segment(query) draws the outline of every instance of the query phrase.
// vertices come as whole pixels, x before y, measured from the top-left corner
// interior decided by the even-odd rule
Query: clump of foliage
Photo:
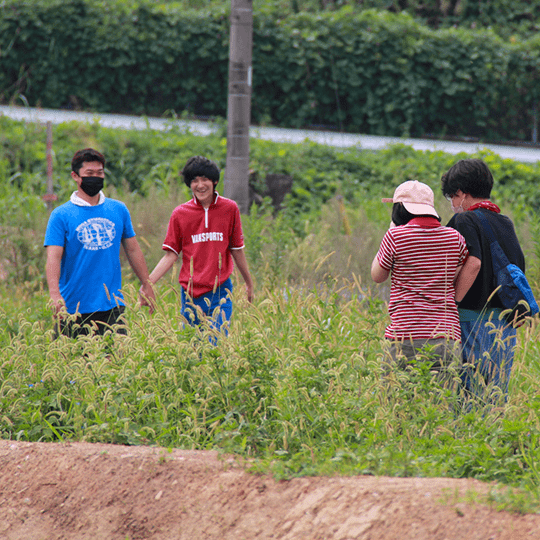
[[[347,9],[357,12],[373,9],[395,13],[407,13],[422,23],[434,28],[457,26],[475,29],[492,27],[501,36],[524,35],[532,35],[538,31],[540,18],[540,5],[529,0],[492,0],[488,2],[475,2],[464,0],[449,0],[445,2],[438,0],[263,0],[253,0],[253,11],[268,12],[275,12],[283,17],[300,12],[317,13]],[[109,5],[114,2],[124,9],[129,10],[145,4],[153,6],[175,6],[183,9],[206,10],[219,8],[227,10],[231,5],[230,0],[96,0],[95,4],[101,6]],[[44,0],[50,2],[55,0]]]
[[[472,136],[476,138],[530,140],[540,91],[536,81],[540,72],[538,39],[501,38],[492,31],[457,28],[430,29],[405,13],[345,8],[317,13],[303,12],[289,14],[265,7],[254,11],[252,116],[254,123],[296,127],[323,126],[338,130],[386,135]],[[206,118],[226,116],[229,45],[229,20],[227,8],[212,5],[212,9],[186,10],[174,3],[97,3],[86,0],[37,0],[27,3],[11,0],[0,5],[0,101],[22,104],[154,115],[193,115]]]
[[[255,305],[246,306],[241,294],[236,294],[236,310],[228,338],[220,338],[216,348],[209,344],[210,329],[182,328],[176,288],[168,283],[160,286],[159,309],[152,317],[135,307],[135,289],[128,287],[129,336],[52,340],[50,319],[45,318],[44,295],[23,300],[28,307],[13,318],[1,307],[0,428],[1,437],[30,441],[83,441],[122,444],[147,444],[190,449],[217,449],[255,459],[255,469],[273,472],[278,477],[319,474],[368,474],[398,476],[425,476],[472,477],[528,490],[527,510],[534,501],[539,482],[538,471],[540,427],[539,404],[536,398],[538,324],[522,330],[508,405],[495,409],[478,404],[472,412],[463,407],[455,390],[437,385],[425,365],[382,377],[381,365],[385,357],[381,338],[386,318],[385,303],[369,297],[369,290],[354,282],[314,287],[291,286],[282,281],[278,287],[259,289]]]
[[[358,148],[339,149],[308,142],[300,144],[277,143],[253,138],[251,142],[250,161],[254,190],[264,196],[264,180],[268,174],[284,174],[292,177],[292,189],[283,202],[281,211],[276,215],[268,199],[253,211],[250,257],[262,265],[271,264],[274,275],[291,276],[310,252],[310,241],[315,236],[329,251],[336,251],[335,266],[368,277],[369,261],[389,219],[387,208],[379,202],[381,197],[389,196],[397,185],[406,180],[417,179],[429,184],[437,195],[437,206],[444,219],[450,218],[448,204],[440,194],[440,176],[460,157],[438,152],[418,152],[404,145],[396,145],[376,153]],[[206,155],[224,169],[226,157],[226,141],[218,128],[214,135],[203,137],[192,134],[179,123],[171,122],[170,129],[161,132],[152,130],[116,130],[93,124],[66,123],[53,127],[53,148],[54,190],[59,203],[67,200],[74,188],[70,173],[70,161],[76,150],[90,146],[102,151],[107,159],[107,191],[126,201],[136,215],[135,225],[142,237],[152,264],[158,258],[169,215],[173,208],[189,196],[188,190],[180,179],[179,172],[188,158],[194,154]],[[45,125],[25,124],[0,116],[0,242],[3,248],[3,271],[19,283],[42,284],[44,261],[42,238],[34,231],[44,231],[47,218],[47,207],[42,198],[46,191],[47,174]],[[537,231],[535,214],[539,211],[540,167],[535,164],[522,164],[485,152],[479,155],[487,161],[496,179],[494,200],[509,203],[527,250],[534,252],[533,239]],[[349,260],[357,250],[371,249],[368,258],[350,267]],[[290,264],[283,264],[280,252],[296,250],[297,254]],[[349,235],[349,243],[334,243],[335,233]],[[365,216],[379,224],[365,232]],[[325,215],[325,226],[320,226],[321,215]],[[322,266],[323,272],[329,270],[326,263]]]
[[[177,270],[158,284],[158,310],[151,316],[137,305],[136,278],[125,268],[128,335],[53,340],[53,323],[44,282],[42,239],[48,211],[41,197],[45,190],[44,127],[0,119],[3,142],[0,146],[1,242],[18,251],[19,267],[3,251],[0,317],[0,437],[29,441],[83,441],[221,450],[253,458],[255,470],[271,471],[278,477],[315,474],[367,474],[466,477],[499,482],[521,490],[518,495],[496,496],[498,506],[526,512],[536,508],[539,477],[540,402],[537,398],[539,321],[521,328],[508,404],[495,409],[480,402],[465,406],[454,387],[437,384],[426,365],[381,376],[385,352],[382,338],[387,319],[386,286],[370,286],[369,266],[391,216],[379,199],[404,180],[417,177],[437,190],[440,174],[457,158],[438,152],[416,152],[401,144],[379,153],[333,149],[309,143],[295,145],[253,140],[252,168],[262,177],[272,171],[293,175],[294,188],[277,214],[266,200],[243,218],[247,255],[256,283],[256,301],[249,306],[235,275],[235,311],[228,338],[221,337],[215,347],[210,344],[211,329],[184,327],[179,309]],[[108,193],[126,200],[150,267],[157,262],[170,210],[189,196],[177,174],[187,155],[203,153],[223,163],[224,147],[221,136],[200,137],[171,128],[168,133],[122,131],[72,123],[54,127],[55,171],[59,203],[66,199],[73,188],[68,161],[77,148],[94,145],[110,159],[107,173]],[[540,251],[534,241],[540,226],[531,205],[537,200],[538,168],[483,154],[496,176],[498,202],[511,212],[528,252],[529,276],[538,292]],[[444,217],[445,203],[439,194],[437,204]]]

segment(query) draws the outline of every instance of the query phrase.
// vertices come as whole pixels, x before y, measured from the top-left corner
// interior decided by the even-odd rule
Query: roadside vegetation
[[[299,1],[295,2],[254,2],[251,119],[255,125],[321,129],[378,135],[432,138],[465,137],[483,141],[537,143],[540,64],[540,44],[535,26],[540,8],[528,2],[416,1],[317,2]],[[230,38],[230,2],[185,2],[58,0],[7,0],[0,5],[0,102],[14,105],[156,116],[208,119],[226,116]],[[461,15],[440,17],[437,25],[420,15],[423,9],[437,5],[446,12],[453,9]]]
[[[209,329],[182,328],[176,270],[158,285],[159,309],[151,316],[137,305],[137,284],[127,265],[124,273],[129,336],[54,340],[44,276],[43,236],[48,213],[42,198],[46,184],[45,127],[0,118],[0,256],[2,302],[0,306],[0,437],[28,441],[83,441],[196,449],[216,449],[252,460],[254,470],[269,471],[279,477],[321,474],[472,477],[507,487],[494,488],[492,504],[521,512],[536,511],[540,473],[539,320],[519,329],[519,342],[508,403],[495,409],[478,403],[469,411],[453,389],[437,386],[427,369],[420,367],[382,377],[383,331],[387,321],[387,285],[374,286],[369,279],[369,266],[390,219],[390,209],[379,201],[405,179],[418,179],[431,185],[444,223],[450,211],[438,188],[441,174],[460,157],[437,152],[417,152],[401,144],[375,154],[358,148],[342,150],[306,143],[295,145],[252,140],[252,184],[261,194],[267,173],[287,174],[293,178],[293,189],[278,212],[266,197],[243,218],[248,260],[257,285],[254,305],[246,305],[240,281],[235,281],[236,308],[228,338],[221,338],[215,348],[208,343]],[[169,132],[111,130],[94,125],[64,124],[53,128],[55,185],[60,205],[73,190],[68,164],[75,149],[93,145],[109,157],[105,192],[126,202],[150,268],[158,261],[170,210],[190,196],[177,174],[188,155],[205,154],[224,166],[226,144],[222,134],[199,138],[171,124]],[[539,167],[512,162],[487,153],[481,155],[493,170],[497,185],[493,199],[513,218],[526,253],[529,279],[539,295],[540,259],[538,205]]]
[[[530,34],[537,32],[540,27],[540,5],[529,0],[492,0],[488,2],[465,0],[285,0],[253,0],[253,9],[257,11],[277,12],[285,16],[301,12],[318,13],[346,9],[356,13],[371,9],[396,13],[404,12],[414,17],[420,22],[433,28],[457,26],[475,29],[490,28],[503,36]],[[156,6],[198,10],[229,9],[231,5],[231,0],[112,0],[129,10],[144,4]],[[111,0],[96,0],[95,4],[106,6],[111,4]],[[32,0],[25,1],[32,4]]]

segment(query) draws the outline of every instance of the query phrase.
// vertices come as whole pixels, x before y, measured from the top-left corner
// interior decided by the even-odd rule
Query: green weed
[[[137,283],[127,266],[124,273],[128,335],[53,340],[53,324],[43,277],[42,240],[47,214],[44,204],[36,204],[28,214],[21,199],[11,210],[10,226],[19,227],[26,247],[18,265],[11,265],[0,286],[0,437],[29,441],[83,441],[160,446],[164,448],[216,449],[250,458],[255,470],[271,471],[277,478],[314,474],[474,477],[513,488],[492,494],[493,505],[531,512],[540,480],[540,401],[537,396],[540,325],[536,319],[520,330],[508,402],[500,407],[465,410],[451,381],[442,385],[423,362],[406,371],[382,372],[385,350],[382,338],[388,318],[384,287],[370,287],[369,267],[390,217],[390,210],[380,203],[380,195],[388,195],[399,181],[416,176],[435,185],[439,173],[453,158],[396,148],[381,154],[329,152],[312,145],[302,148],[286,147],[292,155],[319,159],[318,169],[350,168],[362,161],[370,176],[352,185],[353,173],[334,185],[344,202],[315,187],[316,202],[304,213],[293,195],[279,214],[264,204],[243,218],[247,254],[256,283],[256,301],[248,306],[239,277],[233,274],[235,310],[228,338],[221,337],[215,347],[208,342],[212,329],[185,327],[180,311],[177,268],[157,286],[158,306],[152,317],[137,305]],[[175,167],[148,143],[148,152],[158,164],[152,180],[133,192],[124,182],[109,188],[109,194],[126,201],[150,267],[158,261],[170,210],[190,196],[172,172]],[[532,248],[527,257],[534,277],[538,262],[534,241],[537,224],[526,208],[507,204],[520,224],[519,234],[528,233]],[[16,188],[3,188],[8,197],[21,190],[39,202],[39,188],[30,175]],[[86,132],[63,126],[60,131],[83,139],[113,134],[93,128]],[[216,156],[222,151],[218,140],[201,140],[187,135],[192,152],[217,143]],[[59,192],[69,192],[69,178],[59,179]],[[535,179],[536,169],[529,167],[522,178]],[[308,171],[307,163],[298,158],[297,169]],[[272,171],[271,151],[263,166]],[[287,167],[282,155],[276,165]]]

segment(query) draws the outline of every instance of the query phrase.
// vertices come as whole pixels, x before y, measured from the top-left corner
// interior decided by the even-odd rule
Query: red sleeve
[[[391,271],[393,267],[394,262],[395,246],[394,240],[390,229],[385,234],[381,243],[379,250],[377,254],[377,259],[380,265],[384,270]]]
[[[233,249],[236,248],[236,249],[244,247],[244,239],[239,209],[236,203],[234,205],[234,214],[230,239],[229,247]]]
[[[179,255],[182,250],[182,240],[181,221],[179,217],[179,212],[175,209],[173,212],[169,221],[168,227],[165,239],[163,243],[162,249],[168,251],[172,251]]]
[[[469,254],[464,237],[459,233],[458,232],[459,238],[459,245],[460,249],[458,266],[462,266],[468,258]]]

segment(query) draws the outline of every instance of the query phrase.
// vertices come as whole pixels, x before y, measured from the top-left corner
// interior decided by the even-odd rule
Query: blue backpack
[[[475,210],[475,214],[479,217],[490,243],[490,247],[493,267],[494,285],[497,294],[504,308],[513,310],[507,318],[510,321],[519,320],[526,316],[531,316],[539,313],[539,307],[534,297],[533,293],[524,273],[518,266],[510,263],[499,243],[495,238],[488,221],[481,211]]]

